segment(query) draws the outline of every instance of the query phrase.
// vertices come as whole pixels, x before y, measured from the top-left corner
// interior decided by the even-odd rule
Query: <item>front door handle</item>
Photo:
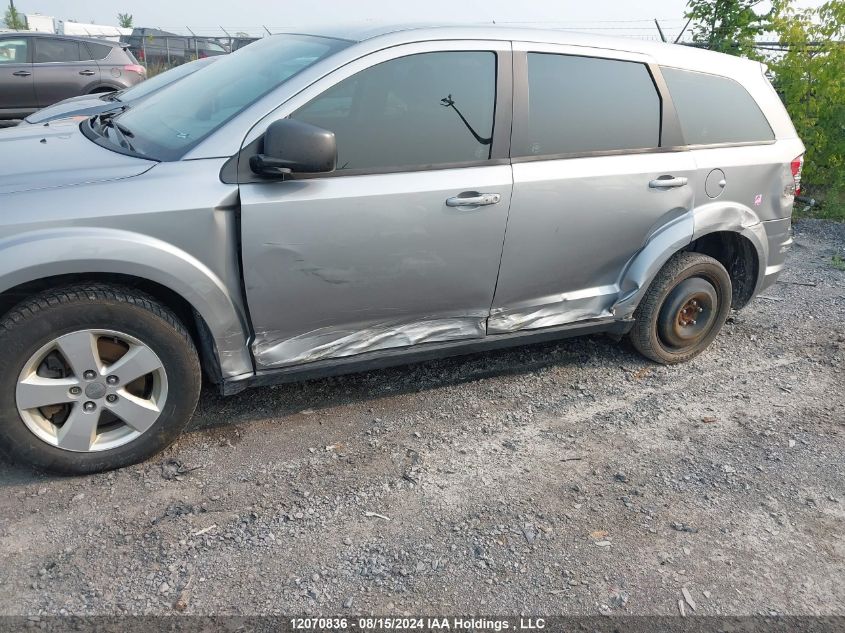
[[[648,186],[651,188],[658,189],[680,187],[684,186],[688,184],[688,178],[684,177],[663,176],[650,181]]]
[[[497,204],[501,199],[501,195],[497,193],[482,193],[474,192],[466,192],[462,193],[457,196],[451,197],[446,200],[446,205],[450,207],[473,207]]]
[[[87,76],[91,76],[95,75],[95,72],[90,70],[84,70],[79,72],[79,75]]]
[[[13,73],[11,73],[15,76],[20,77],[27,77],[31,76],[32,72],[20,70]]]

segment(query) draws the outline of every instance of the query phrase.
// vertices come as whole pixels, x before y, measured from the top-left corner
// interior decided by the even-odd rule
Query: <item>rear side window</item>
[[[758,105],[742,85],[731,79],[715,75],[669,68],[661,68],[677,112],[686,144],[693,145],[758,142],[772,141],[775,135]]]
[[[492,140],[496,83],[496,56],[494,52],[437,52],[416,54],[378,64],[340,82],[295,112],[290,117],[335,132],[338,151],[338,170],[379,169],[428,166],[489,160]]]
[[[527,130],[517,136],[513,152],[515,156],[536,156],[655,148],[659,146],[661,107],[660,97],[646,65],[640,63],[558,54],[528,53],[528,115]]]
[[[36,38],[34,63],[63,62],[73,62],[80,61],[80,44],[72,40],[67,40],[43,38]],[[87,50],[83,58],[88,59]]]
[[[9,39],[0,39],[0,64],[15,64],[28,63],[28,38],[11,38]]]
[[[89,53],[87,59],[96,60],[104,60],[110,53],[112,49],[111,46],[90,42],[86,43]]]

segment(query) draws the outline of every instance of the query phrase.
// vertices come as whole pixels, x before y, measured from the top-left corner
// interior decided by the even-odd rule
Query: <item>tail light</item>
[[[792,161],[790,166],[794,184],[794,195],[797,196],[801,194],[801,176],[804,160],[803,155],[797,157]]]
[[[146,69],[141,65],[133,64],[123,66],[123,70],[127,72],[134,72],[140,75],[146,75]]]

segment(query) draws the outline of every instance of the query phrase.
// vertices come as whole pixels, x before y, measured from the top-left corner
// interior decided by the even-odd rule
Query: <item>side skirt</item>
[[[539,343],[596,333],[606,333],[616,337],[624,336],[633,326],[633,319],[620,320],[614,319],[596,319],[557,327],[503,334],[492,334],[483,339],[466,340],[440,343],[431,343],[367,353],[349,357],[318,361],[296,366],[262,371],[256,374],[225,379],[220,388],[222,395],[234,395],[248,388],[309,380],[417,363],[449,357],[472,354],[486,351]]]

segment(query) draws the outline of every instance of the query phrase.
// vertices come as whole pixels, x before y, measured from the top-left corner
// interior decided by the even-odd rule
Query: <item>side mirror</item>
[[[336,166],[337,153],[335,136],[333,132],[293,119],[282,119],[271,124],[264,135],[263,146],[263,153],[250,157],[250,169],[258,175],[281,177],[291,173],[322,173],[334,171]]]

